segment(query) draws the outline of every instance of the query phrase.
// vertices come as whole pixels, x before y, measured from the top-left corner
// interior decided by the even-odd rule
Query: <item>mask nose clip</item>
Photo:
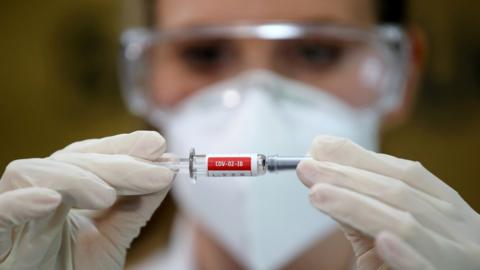
[[[240,89],[232,88],[227,88],[222,94],[222,102],[224,107],[228,109],[233,109],[237,107],[241,104],[242,100],[242,96],[239,90]]]

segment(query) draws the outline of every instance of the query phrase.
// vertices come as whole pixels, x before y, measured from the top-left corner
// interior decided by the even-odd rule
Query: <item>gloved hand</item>
[[[148,220],[167,194],[175,175],[168,169],[151,163],[162,158],[166,147],[164,139],[156,132],[140,131],[133,133],[75,143],[47,158],[41,159],[30,159],[14,161],[7,167],[0,181],[0,269],[59,269],[63,270],[74,269],[123,269],[126,251],[132,241],[139,233],[140,229]]]
[[[326,136],[319,136],[314,141],[310,152],[314,160],[300,163],[297,172],[299,177],[310,189],[310,200],[315,207],[333,218],[340,223],[352,245],[357,258],[357,265],[360,270],[381,269],[393,268],[399,270],[428,269],[447,270],[480,269],[480,216],[451,188],[428,171],[419,163],[365,150],[348,140]]]

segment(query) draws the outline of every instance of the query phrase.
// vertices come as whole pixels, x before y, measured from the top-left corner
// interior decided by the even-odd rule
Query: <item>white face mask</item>
[[[371,111],[358,111],[326,92],[296,81],[289,80],[267,71],[252,71],[200,91],[180,105],[177,112],[166,119],[153,115],[152,122],[165,130],[170,152],[184,157],[192,146],[199,153],[254,153],[288,155],[305,155],[314,137],[321,134],[327,134],[349,138],[367,148],[376,150],[379,115]],[[329,234],[335,227],[335,222],[312,207],[308,199],[308,190],[297,178],[295,172],[286,172],[257,178],[242,178],[200,179],[196,185],[185,177],[177,177],[173,189],[175,197],[183,212],[197,221],[242,264],[250,269],[276,269],[289,262],[313,244]]]

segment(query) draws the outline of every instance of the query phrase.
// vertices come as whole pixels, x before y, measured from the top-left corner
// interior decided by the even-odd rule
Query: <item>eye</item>
[[[300,65],[303,67],[318,69],[322,68],[322,69],[331,67],[338,63],[341,58],[343,53],[343,49],[341,45],[331,43],[315,41],[303,40],[301,41],[292,41],[287,45],[286,50],[286,54],[288,58],[292,63]]]
[[[177,51],[178,58],[181,60],[184,65],[196,71],[203,72],[210,72],[221,68],[232,58],[233,52],[232,46],[227,41],[221,40],[209,40],[207,41],[197,41],[189,42],[179,45]]]

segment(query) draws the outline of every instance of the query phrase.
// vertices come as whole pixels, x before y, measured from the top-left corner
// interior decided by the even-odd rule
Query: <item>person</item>
[[[0,269],[120,269],[124,267],[127,250],[171,188],[180,209],[168,251],[158,251],[132,269],[351,269],[355,263],[357,269],[480,269],[480,216],[451,188],[417,162],[377,153],[381,127],[399,122],[407,116],[412,104],[421,68],[423,45],[420,33],[403,25],[405,1],[343,0],[334,1],[320,0],[148,0],[147,9],[152,12],[150,28],[127,31],[123,37],[125,97],[130,108],[160,131],[142,131],[74,143],[48,157],[13,161],[7,167],[0,181]],[[308,151],[312,159],[300,163],[295,173],[275,174],[260,178],[236,179],[231,178],[201,179],[196,184],[157,163],[185,155],[192,145],[200,152],[213,153],[255,152],[268,154],[303,155]]]

